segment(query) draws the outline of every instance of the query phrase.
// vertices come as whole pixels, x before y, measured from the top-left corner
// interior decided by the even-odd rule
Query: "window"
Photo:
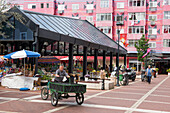
[[[109,13],[102,13],[100,14],[96,14],[96,18],[97,16],[96,21],[108,21],[112,20],[112,16],[111,15],[113,14]]]
[[[61,4],[58,5],[58,10],[61,11],[63,11],[65,9],[65,5]]]
[[[47,8],[49,8],[49,3],[45,4],[47,5]]]
[[[72,4],[72,10],[78,10],[79,8],[79,4]]]
[[[145,0],[129,0],[129,6],[144,6],[145,2]]]
[[[20,39],[23,40],[27,39],[27,32],[21,32],[20,35]]]
[[[109,7],[109,0],[101,0],[100,2],[100,6],[101,8],[105,8]]]
[[[129,34],[144,34],[144,26],[129,26],[128,31]]]
[[[149,47],[152,48],[156,48],[156,42],[149,42]]]
[[[134,40],[130,39],[132,40],[128,40],[128,45],[129,43],[128,47],[135,47],[135,43],[138,43],[138,40]]]
[[[163,42],[163,47],[170,47],[170,39],[164,39]]]
[[[164,11],[164,19],[170,19],[170,11]]]
[[[124,8],[124,2],[118,2],[117,4],[117,8]]]
[[[96,27],[104,33],[107,34],[111,34],[112,30],[111,32],[111,27],[110,26],[102,27],[104,26],[100,27]]]
[[[44,4],[42,2],[41,4],[41,8],[44,8]]]
[[[93,16],[86,16],[86,20],[90,22],[93,22]]]
[[[153,28],[155,29],[149,29],[149,34],[152,35],[156,35],[157,33],[157,29]]]
[[[149,7],[157,7],[157,2],[153,1],[151,2],[149,2]]]
[[[170,25],[164,25],[163,28],[163,33],[170,33]]]
[[[157,15],[149,15],[149,21],[157,21]]]
[[[145,13],[129,13],[129,20],[145,20]]]
[[[87,4],[86,7],[87,10],[93,10],[93,4]]]
[[[164,5],[170,5],[170,0],[164,0]]]
[[[28,4],[28,9],[35,9],[36,8],[36,4]]]

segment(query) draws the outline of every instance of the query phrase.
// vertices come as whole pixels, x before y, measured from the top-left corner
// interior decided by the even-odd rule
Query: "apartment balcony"
[[[58,10],[59,15],[60,14],[63,14],[64,12],[64,10]]]
[[[151,39],[156,39],[157,37],[157,35],[148,35],[148,38]]]
[[[151,25],[153,26],[157,24],[156,23],[155,21],[151,21]]]
[[[118,21],[117,20],[116,25],[120,24],[118,25],[124,25],[124,21]]]
[[[157,11],[157,7],[150,7],[149,10],[150,11],[154,12]]]

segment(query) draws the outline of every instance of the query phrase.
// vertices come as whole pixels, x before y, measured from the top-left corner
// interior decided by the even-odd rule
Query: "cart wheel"
[[[45,86],[42,90],[41,88],[41,97],[43,100],[47,100],[49,95],[49,91]]]
[[[76,101],[78,105],[81,105],[84,101],[84,94],[82,93],[77,93],[76,96]]]
[[[54,107],[55,106],[58,104],[58,93],[53,92],[51,96],[51,103]]]

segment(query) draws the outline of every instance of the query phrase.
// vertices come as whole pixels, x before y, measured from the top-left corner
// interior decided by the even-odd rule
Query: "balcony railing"
[[[117,21],[116,24],[119,24],[124,25],[124,21]]]
[[[151,24],[152,26],[156,24],[155,21],[151,21]]]
[[[147,36],[151,39],[156,39],[157,37],[157,35],[149,35]]]
[[[93,13],[93,10],[86,10],[86,13]]]
[[[157,11],[157,8],[155,7],[150,7],[149,10],[150,11],[155,12],[153,11]]]

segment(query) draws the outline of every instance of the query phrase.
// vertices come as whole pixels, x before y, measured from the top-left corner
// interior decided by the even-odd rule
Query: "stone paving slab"
[[[137,108],[144,109],[156,110],[161,111],[166,111],[170,112],[170,104],[166,104],[156,103],[144,102]]]
[[[94,108],[88,107],[76,106],[72,106],[70,107],[63,109],[65,110],[60,110],[53,113],[123,113],[126,111],[118,110],[113,110],[101,108]]]
[[[20,101],[10,101],[10,102],[2,104],[0,104],[1,111],[8,111],[27,113],[41,113],[48,110],[56,108],[49,103],[36,103],[32,102]],[[56,106],[59,107],[63,105],[61,105]]]
[[[141,95],[137,94],[129,94],[125,93],[127,94],[120,93],[116,93],[113,92],[104,94],[100,95],[102,96],[106,97],[104,96],[108,97],[121,98],[135,99],[138,99],[142,97],[144,95],[140,94]]]
[[[0,97],[7,97],[20,98],[24,98],[37,95],[37,94],[28,93],[16,92],[7,92],[0,94]]]
[[[99,98],[92,98],[90,99],[85,101],[84,103],[87,104],[95,104],[102,105],[117,106],[124,107],[128,107],[132,106],[135,102],[133,101],[121,100],[113,99]]]

